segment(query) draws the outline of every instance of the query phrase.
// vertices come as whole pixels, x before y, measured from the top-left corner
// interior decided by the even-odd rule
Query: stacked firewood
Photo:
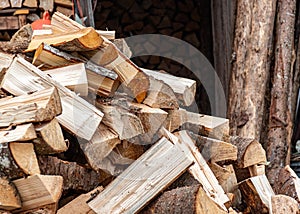
[[[130,50],[124,41],[89,27],[85,28],[57,11],[52,17],[51,34],[39,34],[32,37],[25,54],[13,55],[1,53],[0,57],[1,65],[0,80],[1,84],[0,103],[0,213],[139,213],[255,213],[299,213],[299,179],[289,167],[283,169],[279,181],[281,188],[274,192],[265,175],[266,155],[260,143],[254,139],[247,139],[229,135],[229,119],[210,116],[187,111],[185,108],[193,103],[196,89],[196,82],[190,79],[173,76],[167,73],[140,68],[130,60]]]

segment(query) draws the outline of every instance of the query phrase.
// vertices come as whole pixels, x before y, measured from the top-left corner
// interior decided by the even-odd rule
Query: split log
[[[178,145],[173,144],[165,138],[162,138],[148,150],[136,161],[132,164],[121,174],[114,180],[94,199],[87,204],[97,213],[107,213],[111,212],[116,213],[134,213],[140,210],[153,198],[161,191],[165,188],[181,174],[192,164],[192,160],[186,157]]]
[[[260,175],[264,175],[265,173],[265,165],[261,164],[256,164],[248,167],[250,174],[251,178],[252,177]]]
[[[283,168],[280,171],[276,180],[275,179],[276,184],[274,187],[274,192],[275,190],[276,194],[282,194],[287,195],[293,198],[299,203],[300,203],[300,180],[296,173],[295,173],[288,165]]]
[[[82,194],[74,199],[70,202],[64,206],[59,209],[57,213],[60,214],[67,214],[71,213],[82,214],[96,214],[87,204],[87,202],[94,198],[96,196],[102,191],[103,191],[103,187],[101,186],[85,194]]]
[[[19,126],[9,128],[9,129],[0,130],[0,143],[16,142],[16,141],[20,142],[21,141],[28,141],[36,138],[37,137],[33,124],[29,123],[30,124],[17,125]]]
[[[12,142],[8,143],[0,143],[0,154],[1,158],[0,163],[0,177],[6,176],[10,178],[10,179],[14,179],[19,178],[23,176],[28,175],[40,174],[40,171],[33,145],[32,143],[25,143]]]
[[[115,38],[116,31],[114,30],[106,31],[108,30],[96,30],[97,33],[103,37],[109,40],[114,40]],[[130,58],[129,56],[128,58]]]
[[[251,212],[256,213],[269,213],[269,212],[271,208],[271,197],[275,195],[266,176],[264,175],[259,175],[261,176],[252,177],[244,181],[239,184],[239,187],[245,200],[245,201],[250,208]]]
[[[276,31],[275,56],[275,62],[272,83],[269,119],[268,124],[268,130],[266,144],[267,142],[267,158],[270,163],[267,167],[267,175],[272,186],[277,184],[275,181],[280,169],[286,165],[290,164],[290,157],[292,133],[291,106],[289,106],[291,91],[290,93],[291,88],[290,84],[292,84],[291,80],[293,71],[293,57],[294,43],[293,45],[294,37],[294,31],[296,12],[296,0],[279,0],[277,6],[278,10],[277,12]]]
[[[102,171],[96,172],[92,170],[79,165],[77,163],[73,162],[64,161],[52,156],[38,156],[38,160],[40,165],[41,173],[49,175],[58,175],[62,176],[63,180],[63,186],[62,188],[65,194],[70,190],[80,191],[84,191],[88,192],[95,188],[110,176]]]
[[[125,39],[123,38],[118,38],[120,39],[115,39],[112,41],[113,43],[121,52],[122,53],[128,58],[130,59],[132,55],[132,53]],[[102,34],[100,33],[99,33],[100,35]],[[142,70],[145,72],[143,69]]]
[[[150,86],[148,90],[148,93],[143,103],[153,108],[172,109],[178,109],[179,105],[176,97],[171,87],[166,84],[162,81],[156,79],[151,76],[149,76]]]
[[[181,105],[185,106],[189,106],[193,103],[195,99],[196,87],[196,81],[190,79],[179,77],[174,76],[167,73],[159,72],[141,68],[144,73],[145,71],[145,74],[154,78],[162,81],[166,84],[171,87]]]
[[[0,127],[6,127],[12,125],[14,125],[31,122],[37,122],[48,121],[52,119],[57,115],[61,114],[62,110],[60,98],[56,89],[54,87],[46,89],[27,95],[22,95],[17,97],[9,98],[5,98],[0,100],[0,109],[1,107],[0,113],[1,117],[0,122]]]
[[[14,95],[20,95],[29,93],[51,87],[55,86],[59,93],[61,100],[63,110],[61,115],[56,118],[62,126],[77,136],[87,140],[90,140],[94,134],[102,119],[103,113],[98,110],[95,106],[93,106],[78,96],[68,89],[64,87],[55,81],[46,74],[25,60],[19,57],[17,57],[7,71],[5,76],[2,82],[1,87],[10,93]]]
[[[164,192],[159,198],[152,202],[151,202],[149,206],[140,213],[143,214],[148,214],[169,213],[187,213],[191,214],[202,213],[214,213],[223,214],[228,213],[221,208],[211,200],[211,198],[207,196],[205,192],[200,185],[196,185],[192,186],[182,187]]]
[[[61,33],[72,32],[77,31],[81,29],[84,29],[85,27],[73,20],[63,14],[59,12],[55,12],[52,16],[51,22],[52,28],[54,32]],[[66,4],[70,4],[70,3],[65,0],[55,0],[56,2],[59,1],[59,4],[63,5]],[[71,6],[71,9],[74,6],[69,5]],[[73,5],[73,2],[72,4]]]
[[[102,165],[103,159],[109,155],[116,146],[117,144],[121,143],[121,141],[118,137],[118,135],[111,131],[108,127],[101,123],[98,128],[94,135],[90,141],[86,143],[80,143],[80,146],[89,164],[94,170],[98,171],[99,169],[103,169]]]
[[[61,5],[68,8],[72,8],[73,6],[72,0],[54,0],[54,3],[60,5]]]
[[[221,140],[228,141],[229,135],[229,120],[224,118],[217,117],[189,112],[185,110],[180,108],[175,110],[168,110],[168,117],[165,124],[165,128],[172,132],[179,129],[188,130],[192,131],[196,134],[200,134],[208,137]]]
[[[63,178],[60,176],[38,175],[33,175],[35,176],[30,176],[26,178],[15,180],[13,182],[17,189],[20,195],[22,203],[22,209],[17,211],[23,212],[46,206],[46,205],[57,204],[57,203],[61,196],[62,190]],[[55,213],[55,209],[53,212]]]
[[[31,8],[37,8],[38,7],[37,0],[24,0],[23,5],[24,6]]]
[[[14,56],[14,55],[6,53],[0,52],[0,61],[1,65],[0,66],[0,70],[2,70],[4,68],[8,68],[11,64],[13,60]],[[0,77],[0,82],[1,80],[1,79]],[[1,74],[0,76],[1,77]]]
[[[272,54],[272,46],[274,21],[276,10],[276,1],[259,1],[255,2],[249,1],[237,1],[237,13],[235,23],[235,31],[233,49],[233,57],[231,77],[229,90],[228,111],[228,116],[230,123],[231,135],[255,139],[260,141],[261,132],[264,131],[263,126],[263,117],[265,109],[265,96],[269,78],[269,73]]]
[[[195,142],[196,145],[200,151],[204,159],[213,163],[220,162],[234,161],[238,159],[237,158],[238,151],[237,147],[229,143],[211,138],[205,137],[191,133],[190,134],[190,135]]]
[[[93,50],[97,48],[101,45],[103,41],[99,35],[93,28],[89,27],[78,31],[61,34],[57,34],[37,35],[32,38],[30,43],[26,51],[28,52],[36,50],[39,46],[43,43],[57,47],[59,49],[66,51],[82,51]]]
[[[68,88],[81,96],[87,96],[88,94],[88,84],[85,66],[84,63],[78,63],[80,64],[76,64],[62,67],[45,71],[46,75],[47,74],[62,85]]]
[[[39,0],[39,8],[43,9],[44,11],[48,11],[52,12],[54,8],[54,0]]]
[[[16,188],[13,183],[12,183],[7,179],[3,177],[0,177],[0,210],[2,209],[10,211],[16,209],[21,208],[21,200],[18,192]]]
[[[68,148],[64,139],[62,131],[57,119],[54,118],[54,119],[49,122],[38,124],[35,125],[35,130],[38,138],[33,140],[34,145],[36,153],[41,155],[46,154],[51,154],[60,153],[66,151]]]
[[[61,13],[69,17],[70,17],[74,14],[73,13],[72,9],[60,6],[56,6],[56,11]]]
[[[0,2],[0,8],[3,9],[11,7],[10,6],[10,1],[8,0],[4,0]]]
[[[21,8],[22,6],[22,0],[10,0],[10,3],[11,7],[16,8]]]
[[[126,109],[127,102],[125,105],[125,108],[117,103],[122,103],[122,100],[114,100],[111,102],[101,101],[103,100],[98,99],[95,104],[104,114],[103,120],[102,121],[105,125],[109,127],[118,134],[120,140],[126,140],[132,138],[136,136],[144,133],[143,125],[142,124],[140,119],[135,115],[129,111],[129,108]]]
[[[294,199],[288,196],[284,195],[276,195],[271,197],[271,212],[269,213],[276,214],[281,214],[285,213],[294,214],[298,214],[299,212],[299,206],[298,202]]]

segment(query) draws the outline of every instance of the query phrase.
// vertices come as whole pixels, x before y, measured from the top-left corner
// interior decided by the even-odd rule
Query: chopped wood
[[[68,190],[85,191],[90,191],[95,188],[110,176],[102,171],[96,172],[92,170],[79,165],[75,162],[64,161],[52,156],[38,156],[38,160],[40,165],[41,173],[49,175],[59,175],[63,177],[63,186],[62,188],[65,194]]]
[[[57,212],[59,214],[67,214],[71,213],[82,214],[96,214],[87,204],[88,201],[93,198],[97,195],[102,191],[103,191],[103,187],[101,186],[85,194],[82,194],[74,199],[70,202],[64,206],[60,208]]]
[[[298,202],[294,199],[288,196],[284,195],[275,195],[271,197],[271,204],[270,213],[275,214],[281,214],[285,213],[294,214],[298,214],[299,212],[299,206]]]
[[[0,210],[2,209],[10,211],[16,209],[21,208],[21,200],[18,192],[16,188],[13,183],[10,182],[7,178],[1,177],[0,178]]]
[[[22,178],[14,181],[13,182],[17,189],[20,195],[22,202],[22,208],[20,211],[24,212],[25,211],[30,210],[47,205],[53,204],[57,203],[61,196],[62,191],[63,179],[61,176],[39,175],[33,175],[35,176],[30,176],[26,178]]]
[[[4,0],[0,1],[0,8],[3,9],[11,7],[10,6],[10,1],[8,0]]]
[[[60,5],[61,5],[65,7],[72,8],[73,6],[72,0],[54,0],[54,3]]]
[[[296,173],[295,173],[288,165],[283,168],[280,171],[276,180],[276,185],[274,186],[274,190],[276,193],[277,194],[282,194],[287,195],[293,198],[299,203],[300,203],[300,180]]]
[[[179,105],[176,97],[171,87],[166,84],[162,81],[156,79],[151,76],[149,76],[150,86],[148,90],[148,93],[143,103],[153,108],[172,109],[178,109]]]
[[[256,164],[248,167],[250,174],[251,178],[252,177],[260,175],[264,175],[265,173],[265,165],[261,164]]]
[[[121,174],[114,180],[94,199],[87,204],[97,213],[111,213],[109,212],[118,213],[134,213],[140,210],[156,195],[165,188],[181,174],[182,174],[184,170],[192,164],[192,160],[186,157],[186,156],[181,150],[178,145],[173,144],[165,138],[162,138],[148,150],[136,161],[132,164]]]
[[[117,144],[121,143],[121,141],[118,137],[118,135],[113,132],[105,125],[101,123],[98,128],[94,135],[90,141],[86,143],[80,143],[80,146],[85,155],[86,158],[89,164],[94,170],[98,171],[99,169],[103,169],[102,164],[103,159],[109,155],[116,146]]]
[[[11,7],[15,8],[19,8],[22,7],[22,0],[10,0],[10,3]]]
[[[52,12],[54,8],[54,0],[39,0],[39,8],[43,9],[44,11],[48,11]]]
[[[149,206],[140,213],[144,214],[175,213],[188,213],[192,214],[197,213],[214,213],[223,214],[228,213],[221,208],[208,197],[203,189],[200,185],[196,185],[192,186],[189,186],[177,188],[169,191],[164,192],[161,196],[156,199],[155,201],[151,202]]]
[[[230,141],[230,142],[238,148],[238,152],[237,165],[240,168],[244,168],[258,164],[266,164],[267,160],[266,159],[266,153],[262,146],[259,142],[254,139],[243,138],[241,137],[235,136],[231,136]]]
[[[77,31],[81,29],[84,29],[85,27],[73,20],[63,14],[59,12],[55,12],[52,16],[51,22],[52,28],[55,32],[63,33],[68,32],[72,32]],[[64,2],[68,2],[64,0],[54,0],[56,1],[60,1],[60,3]]]
[[[6,53],[0,52],[0,70],[2,70],[4,68],[8,68],[11,64],[13,60],[14,56],[14,55]],[[0,76],[0,80],[1,82],[1,78]]]
[[[111,42],[128,58],[131,58],[132,54],[132,53],[129,46],[128,45],[125,39],[123,38],[117,38],[119,39],[115,39]],[[101,35],[106,32],[108,31],[100,31],[104,33],[101,34],[99,31],[100,36]],[[143,70],[145,69],[142,69],[145,73],[147,73]]]
[[[179,140],[181,148],[183,149],[188,157],[194,160],[195,164],[189,168],[189,172],[202,184],[205,191],[208,197],[209,197],[225,211],[227,211],[226,205],[228,205],[229,199],[222,188],[219,184],[218,181],[213,173],[202,156],[198,149],[191,138],[186,131],[175,132],[175,136],[179,139],[174,139],[174,135],[165,130],[166,134],[175,140]]]
[[[52,119],[57,115],[61,114],[62,110],[60,99],[57,91],[53,86],[52,88],[41,90],[28,95],[22,95],[17,97],[1,99],[0,102],[0,109],[1,107],[0,113],[1,117],[0,122],[0,127],[6,127],[12,125],[20,124],[28,122],[37,122],[48,121]]]
[[[240,183],[239,186],[243,196],[246,200],[245,201],[250,208],[251,212],[256,213],[256,212],[263,213],[269,213],[271,204],[271,197],[275,195],[266,176],[264,175],[259,175],[261,176],[252,177]]]
[[[115,35],[116,31],[112,30],[109,31],[105,30],[96,30],[97,33],[103,37],[109,40],[113,40],[115,39]],[[128,58],[130,58],[129,56]]]
[[[211,138],[205,137],[191,133],[190,134],[191,138],[192,137],[200,151],[204,159],[213,163],[217,162],[228,161],[233,161],[237,160],[237,154],[238,152],[237,147],[229,143]]]
[[[14,16],[1,16],[0,19],[0,30],[16,30],[20,28],[19,24],[19,20],[18,17]]]
[[[72,9],[60,6],[57,6],[56,9],[56,11],[61,13],[69,17],[73,15],[73,10]]]
[[[9,177],[10,179],[14,179],[19,178],[26,175],[30,175],[39,174],[40,172],[39,166],[37,160],[36,153],[35,155],[34,147],[32,143],[27,143],[12,142],[8,143],[1,143],[0,146],[0,177],[5,176]]]
[[[30,124],[17,125],[19,126],[9,128],[9,129],[0,130],[0,143],[5,143],[17,141],[19,142],[22,141],[28,141],[36,138],[37,137],[33,124],[29,123]]]
[[[88,94],[88,84],[86,71],[84,63],[80,63],[72,65],[71,65],[43,71],[47,74],[62,85],[68,88],[81,96],[87,96]]]
[[[160,72],[142,68],[142,71],[146,73],[149,76],[151,76],[156,79],[162,81],[166,84],[171,87],[181,105],[185,106],[189,106],[193,103],[195,99],[196,87],[196,81],[190,79],[179,77],[174,76],[167,73]]]
[[[26,51],[28,52],[36,50],[40,45],[40,44],[45,43],[56,47],[59,49],[66,51],[82,51],[93,50],[97,48],[101,45],[103,41],[99,35],[93,28],[89,27],[76,31],[77,32],[72,32],[61,34],[39,35],[37,35],[32,38],[30,43]]]
[[[35,91],[54,86],[57,88],[60,96],[63,110],[61,115],[56,117],[61,125],[74,134],[86,140],[90,140],[94,134],[102,119],[103,113],[93,106],[86,101],[81,98],[68,89],[64,87],[50,77],[46,74],[22,58],[19,57],[14,59],[14,61],[10,67],[7,71],[5,76],[2,82],[1,87],[10,93],[16,95],[20,95],[29,93]]]
[[[32,8],[37,8],[38,4],[37,5],[37,0],[24,0],[23,5],[24,6]]]
[[[36,153],[41,155],[46,154],[51,154],[60,153],[66,151],[68,148],[64,139],[62,131],[57,119],[54,118],[54,119],[49,122],[42,123],[40,124],[36,124],[35,127],[34,126],[38,138],[33,140],[34,145]]]

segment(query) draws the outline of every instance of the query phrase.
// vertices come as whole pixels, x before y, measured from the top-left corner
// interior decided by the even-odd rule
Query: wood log
[[[54,0],[54,3],[60,5],[61,5],[68,8],[72,8],[73,6],[72,0]]]
[[[115,38],[116,31],[114,30],[106,31],[108,30],[96,30],[97,33],[103,37],[109,40],[114,40]],[[130,58],[129,56],[128,58]]]
[[[252,166],[258,164],[263,164],[265,165],[267,161],[266,159],[266,155],[265,151],[262,146],[259,142],[253,139],[244,138],[235,136],[231,136],[230,141],[230,143],[234,145],[238,148],[237,165],[238,168],[244,168]]]
[[[295,173],[288,165],[283,168],[280,171],[276,180],[276,185],[274,186],[274,190],[276,193],[277,194],[283,194],[289,196],[293,198],[299,203],[300,203],[300,180],[296,173]]]
[[[5,210],[9,210],[8,211],[16,209],[21,208],[21,200],[16,188],[13,183],[10,182],[7,178],[1,177],[0,180],[0,211],[1,209]]]
[[[229,120],[224,118],[217,117],[190,112],[180,108],[175,110],[168,110],[168,117],[165,124],[166,129],[172,132],[179,129],[188,130],[192,131],[196,134],[201,134],[201,135],[220,140],[228,141],[229,135]]]
[[[171,87],[166,84],[162,81],[156,79],[151,76],[149,76],[150,85],[147,96],[143,102],[145,104],[153,108],[172,109],[178,109],[179,105],[176,97]]]
[[[235,30],[232,60],[232,69],[229,89],[228,112],[228,116],[230,123],[231,135],[255,139],[260,142],[261,133],[263,131],[263,117],[265,109],[265,96],[269,78],[269,72],[271,61],[272,44],[273,34],[274,20],[276,9],[276,1],[267,1],[251,2],[237,1],[237,13],[235,23]]]
[[[270,209],[272,214],[279,214],[286,213],[295,214],[299,213],[299,206],[298,202],[294,199],[288,196],[284,195],[275,195],[271,197],[271,207]]]
[[[173,144],[165,138],[162,138],[148,150],[136,161],[132,164],[121,174],[114,180],[94,199],[87,204],[97,213],[107,213],[112,212],[117,213],[121,212],[126,213],[135,213],[142,209],[145,205],[147,203],[179,176],[188,167],[192,164],[192,160],[186,157],[186,156],[177,145]]]
[[[10,0],[10,4],[12,8],[21,8],[22,6],[22,0]]]
[[[175,94],[180,104],[181,105],[185,106],[189,106],[193,103],[195,99],[196,87],[196,81],[190,79],[179,77],[174,76],[167,73],[160,72],[141,68],[143,72],[147,73],[145,74],[159,80],[163,81],[166,84],[171,87]]]
[[[63,178],[60,176],[38,175],[33,175],[35,176],[30,176],[26,178],[22,178],[14,181],[13,182],[17,189],[20,195],[22,202],[22,208],[17,212],[23,212],[31,210],[42,207],[47,205],[56,204],[60,198],[62,192]]]
[[[4,0],[0,2],[0,8],[3,9],[11,7],[10,6],[10,1],[8,0]]]
[[[63,110],[61,115],[56,118],[62,126],[77,136],[87,140],[90,140],[94,134],[102,119],[103,113],[101,112],[95,107],[55,81],[46,74],[25,60],[19,57],[17,57],[7,71],[5,76],[2,82],[1,87],[10,93],[16,95],[26,94],[28,93],[55,86],[58,90],[61,100]]]
[[[252,177],[260,175],[264,175],[265,173],[265,165],[261,164],[256,164],[248,167],[250,174],[251,178]]]
[[[292,132],[293,127],[291,117],[291,108],[289,105],[291,93],[291,83],[293,69],[294,31],[296,12],[296,1],[294,0],[285,1],[279,0],[277,7],[276,35],[275,52],[275,59],[274,72],[272,82],[270,109],[268,125],[267,146],[267,158],[270,163],[267,167],[267,175],[272,186],[276,185],[275,181],[280,169],[286,165],[290,164],[290,156]]]
[[[125,108],[117,103],[122,103],[122,100],[113,100],[111,103],[98,99],[95,104],[104,114],[103,120],[102,121],[105,125],[109,127],[118,134],[120,140],[124,140],[132,138],[136,136],[144,133],[143,125],[142,124],[140,119],[135,115],[130,112],[128,108],[126,110],[126,105],[125,103]]]
[[[266,176],[264,175],[259,175],[261,176],[252,177],[244,181],[239,184],[239,187],[245,200],[245,201],[250,208],[251,212],[268,213],[269,213],[271,204],[271,197],[275,195]]]
[[[80,143],[80,146],[85,155],[86,158],[89,164],[94,170],[98,171],[99,169],[103,169],[102,164],[103,159],[109,155],[116,146],[117,144],[121,143],[121,140],[119,139],[117,134],[116,134],[112,131],[105,125],[101,123],[98,128],[94,135],[90,141],[86,143]]]
[[[37,0],[24,0],[23,5],[24,6],[32,8],[37,8],[38,7]]]
[[[88,192],[95,188],[102,183],[106,179],[110,176],[102,171],[96,172],[92,170],[79,165],[77,163],[73,162],[64,161],[52,156],[38,156],[38,160],[40,165],[41,173],[49,175],[58,175],[62,176],[63,180],[63,186],[62,188],[65,193],[72,190],[77,191],[84,191]]]
[[[12,142],[8,143],[1,143],[0,146],[1,159],[0,160],[0,177],[6,176],[10,178],[10,179],[14,179],[19,178],[23,176],[28,175],[40,174],[40,171],[33,145],[32,143],[25,143]]]
[[[233,161],[237,160],[237,155],[238,151],[237,147],[229,143],[211,138],[205,137],[191,133],[190,134],[190,135],[195,142],[196,145],[200,151],[202,155],[205,160],[214,163],[218,162]]]
[[[192,214],[201,213],[214,213],[223,214],[228,213],[221,208],[208,197],[205,192],[200,185],[196,185],[192,186],[182,187],[165,192],[154,201],[150,203],[151,204],[140,213],[144,214],[173,213],[188,213]]]
[[[71,17],[73,14],[73,13],[72,9],[60,6],[56,6],[56,11],[61,13],[67,16],[67,17]]]
[[[39,0],[39,8],[43,9],[44,11],[48,11],[52,12],[54,8],[54,0]]]
[[[12,125],[14,125],[31,122],[37,122],[48,121],[52,119],[57,115],[61,114],[62,110],[60,98],[56,89],[53,86],[52,88],[46,89],[27,95],[22,95],[17,97],[1,99],[0,102],[0,109],[1,107],[0,113],[1,117],[0,122],[0,127],[6,127]]]
[[[97,195],[102,191],[103,191],[103,187],[101,186],[85,194],[82,194],[74,199],[70,202],[58,210],[57,214],[67,214],[71,213],[82,214],[96,214],[86,203]]]
[[[88,84],[85,66],[84,63],[80,63],[72,65],[71,65],[45,71],[45,73],[51,76],[51,77],[62,85],[68,88],[81,96],[87,96],[88,94]]]
[[[19,29],[20,25],[19,27],[19,22],[18,17],[14,16],[7,16],[3,17],[3,15],[0,19],[1,23],[0,26],[0,30],[15,30]]]
[[[57,119],[54,118],[54,119],[49,122],[38,124],[35,125],[35,129],[38,138],[33,140],[34,145],[36,153],[41,155],[46,154],[51,154],[60,153],[65,151],[69,148],[64,140],[64,139],[62,131]]]
[[[89,27],[78,31],[61,34],[39,35],[37,35],[32,38],[30,43],[26,51],[27,52],[33,51],[35,50],[43,43],[57,47],[59,49],[66,51],[82,51],[93,50],[97,48],[101,45],[103,41],[99,35],[93,28]]]
[[[5,74],[6,69],[9,67],[13,60],[14,56],[10,54],[0,52],[0,65],[1,63],[0,70],[0,82],[2,82],[2,80]]]
[[[121,52],[122,53],[128,58],[130,59],[132,55],[132,53],[129,46],[128,45],[125,39],[124,38],[120,38],[118,39],[114,39],[112,42]],[[100,33],[99,33],[100,35],[102,34]],[[143,68],[142,70],[144,71]]]
[[[0,130],[0,143],[16,142],[16,141],[20,142],[21,141],[28,141],[37,138],[37,137],[33,124],[29,123],[30,124],[17,125],[19,126],[9,128],[9,129]]]

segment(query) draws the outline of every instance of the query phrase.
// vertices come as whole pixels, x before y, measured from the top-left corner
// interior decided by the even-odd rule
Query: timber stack
[[[267,162],[265,150],[258,141],[229,135],[229,123],[228,119],[191,112],[185,109],[193,103],[196,90],[196,80],[173,76],[164,71],[155,71],[139,67],[130,60],[131,53],[124,40],[115,38],[110,34],[80,25],[59,12],[55,12],[51,21],[51,28],[47,27],[46,34],[40,33],[30,37],[25,51],[18,54],[1,53],[0,92],[0,213],[157,213],[299,213],[300,193],[300,180],[289,166],[282,169],[280,179],[276,180],[278,188],[272,188],[265,174],[265,166]]]

